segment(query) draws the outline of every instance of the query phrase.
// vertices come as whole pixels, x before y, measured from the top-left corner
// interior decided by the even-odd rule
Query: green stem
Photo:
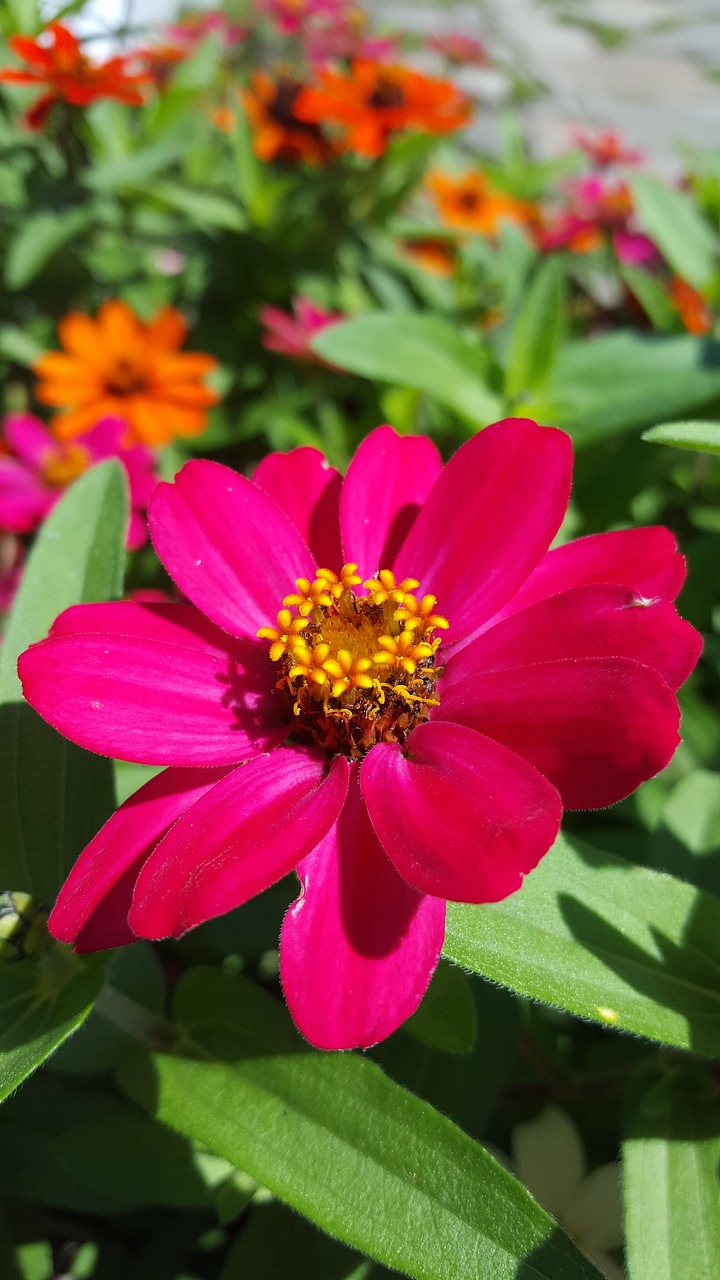
[[[168,1050],[177,1038],[177,1028],[167,1020],[150,1012],[135,1001],[108,983],[102,989],[94,1007],[96,1011],[125,1033],[160,1050]]]

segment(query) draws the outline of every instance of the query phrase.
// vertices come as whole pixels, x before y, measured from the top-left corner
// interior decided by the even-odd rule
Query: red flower
[[[433,134],[443,134],[456,131],[467,123],[470,115],[470,103],[450,82],[421,75],[405,67],[359,58],[354,61],[348,74],[330,70],[320,72],[316,86],[308,86],[299,93],[293,108],[296,117],[309,123],[338,125],[343,132],[338,147],[368,157],[377,157],[385,153],[391,135],[412,127]]]
[[[127,70],[128,57],[117,56],[102,64],[93,64],[82,51],[79,41],[66,27],[56,22],[37,40],[21,35],[10,38],[9,45],[18,56],[31,65],[32,69],[26,71],[7,68],[0,70],[0,80],[10,83],[44,85],[48,91],[28,110],[25,118],[28,127],[36,130],[42,128],[54,103],[59,100],[78,106],[85,106],[101,98],[112,98],[131,105],[140,105],[144,99],[137,86],[149,82],[147,74],[129,74]]]
[[[172,484],[160,484],[150,505],[150,528],[160,558],[191,605],[142,606],[128,602],[74,607],[60,616],[48,639],[30,648],[18,663],[26,697],[45,719],[76,742],[108,756],[170,767],[127,801],[80,856],[49,919],[52,933],[83,952],[174,935],[233,909],[296,868],[303,890],[283,922],[279,963],[285,995],[299,1029],[320,1048],[364,1047],[391,1033],[418,1006],[441,952],[446,899],[479,903],[499,900],[516,891],[556,837],[563,807],[592,808],[613,804],[667,764],[679,742],[676,690],[698,660],[699,637],[670,604],[681,587],[685,566],[667,529],[649,528],[594,535],[549,551],[571,492],[571,442],[563,432],[517,418],[492,425],[464,445],[445,467],[431,441],[379,428],[361,444],[344,479],[311,447],[266,457],[251,480],[214,461],[191,460]]]
[[[596,166],[602,168],[622,164],[632,165],[640,163],[644,157],[641,151],[627,147],[620,135],[610,130],[602,130],[592,135],[580,129],[572,131],[572,140]]]

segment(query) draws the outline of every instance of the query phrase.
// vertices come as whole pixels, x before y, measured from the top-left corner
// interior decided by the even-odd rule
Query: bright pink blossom
[[[11,606],[22,576],[24,556],[24,549],[21,543],[15,538],[9,535],[0,533],[0,616],[7,612]]]
[[[325,363],[312,350],[310,344],[313,338],[324,329],[347,318],[342,313],[329,311],[303,296],[297,296],[292,301],[293,314],[272,306],[264,306],[259,313],[260,322],[266,327],[260,342],[266,349],[280,353],[296,360],[317,363]]]
[[[160,559],[191,605],[143,606],[129,602],[75,607],[60,615],[48,639],[30,648],[18,663],[26,697],[47,721],[83,747],[126,760],[171,766],[127,801],[86,848],[61,891],[49,923],[54,935],[82,952],[174,935],[238,906],[295,868],[302,891],[282,922],[280,974],[291,1014],[306,1038],[326,1049],[366,1046],[388,1035],[417,1008],[441,953],[446,899],[483,904],[511,895],[554,842],[563,808],[612,805],[666,765],[679,742],[676,690],[698,660],[699,637],[671,605],[684,577],[684,564],[667,529],[643,528],[591,536],[549,551],[568,504],[572,445],[565,433],[517,418],[490,426],[464,445],[444,467],[432,442],[379,427],[361,444],[344,479],[311,447],[268,456],[249,480],[215,461],[190,461],[171,484],[160,484],[150,506],[151,531]]]
[[[302,32],[308,24],[318,20],[330,23],[343,21],[348,7],[347,0],[254,0],[257,10],[271,18],[279,35],[293,35]]]
[[[225,13],[218,9],[188,15],[181,21],[166,28],[166,32],[169,39],[184,47],[191,49],[209,36],[216,36],[224,48],[232,48],[243,42],[248,36],[247,28],[231,21]]]
[[[586,252],[598,247],[608,238],[619,261],[626,265],[639,265],[658,259],[658,252],[653,242],[637,229],[630,189],[625,182],[612,182],[598,174],[590,174],[566,184],[567,207],[559,212],[551,214],[539,234],[540,245],[545,250],[565,247],[575,252]]]
[[[59,499],[67,486],[94,463],[116,456],[127,472],[131,504],[131,515],[127,542],[130,549],[137,549],[147,541],[146,507],[157,482],[154,456],[142,445],[126,444],[127,426],[120,418],[104,417],[82,437],[82,443],[58,441],[37,417],[28,413],[7,415],[3,423],[3,441],[10,452],[0,454],[0,530],[15,533],[30,533],[36,529]]]

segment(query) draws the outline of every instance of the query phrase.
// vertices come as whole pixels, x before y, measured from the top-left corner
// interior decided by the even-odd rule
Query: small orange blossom
[[[43,404],[64,408],[52,422],[57,437],[65,439],[87,432],[102,416],[119,416],[127,422],[131,438],[143,444],[164,445],[177,436],[194,436],[204,431],[208,408],[220,398],[200,380],[218,365],[213,356],[199,352],[178,352],[188,332],[183,316],[173,307],[165,307],[148,323],[141,321],[124,301],[112,299],[101,306],[95,319],[73,311],[59,322],[58,332],[63,351],[48,352],[33,366],[39,379],[35,397]]]
[[[491,235],[497,233],[503,220],[530,227],[536,220],[536,210],[530,202],[521,200],[495,188],[481,172],[470,172],[456,176],[435,171],[428,176],[426,184],[437,206],[440,219],[445,225],[480,234]]]

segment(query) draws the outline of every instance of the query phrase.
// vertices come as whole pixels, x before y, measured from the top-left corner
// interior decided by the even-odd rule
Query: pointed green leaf
[[[718,265],[718,251],[720,244],[717,235],[696,207],[689,195],[645,174],[633,175],[630,183],[638,216],[643,228],[655,243],[676,273],[699,289],[707,285]]]
[[[541,263],[525,294],[513,328],[506,374],[505,391],[508,398],[512,400],[541,386],[547,378],[563,336],[565,325],[566,290],[565,280],[556,258],[551,256]]]
[[[488,356],[484,349],[467,341],[448,323],[432,314],[377,312],[326,327],[312,342],[313,350],[332,364],[367,378],[408,387],[426,393],[475,425],[484,426],[498,418],[502,410],[502,402],[486,383]]]
[[[701,421],[689,421],[687,422],[666,422],[644,432],[642,438],[647,441],[696,451],[720,454],[720,423]]]
[[[171,1053],[139,1056],[121,1070],[121,1084],[158,1118],[233,1163],[329,1233],[380,1262],[419,1280],[465,1280],[472,1275],[487,1275],[496,1280],[598,1280],[597,1272],[520,1184],[481,1147],[432,1108],[391,1082],[371,1061],[356,1054],[326,1054],[310,1051],[290,1030],[284,1009],[276,1002],[246,982],[212,970],[195,969],[183,978],[177,992],[175,1011],[182,1035]]]
[[[688,884],[561,836],[519,891],[501,903],[476,906],[449,904],[445,954],[459,963],[519,993],[611,1027],[713,1057],[720,1055],[720,901]]]
[[[691,413],[720,397],[720,343],[687,335],[642,334],[627,329],[564,344],[542,392],[522,407],[529,415],[571,430],[576,446],[593,444],[609,435]]]
[[[112,763],[75,747],[55,732],[24,702],[16,669],[17,657],[30,644],[44,638],[57,615],[73,603],[106,599],[121,592],[127,510],[126,475],[119,463],[109,460],[90,470],[74,484],[44,523],[30,556],[0,650],[0,829],[2,833],[0,889],[28,891],[40,902],[49,907],[75,858],[113,809]]]
[[[57,251],[72,240],[91,223],[95,213],[91,205],[62,212],[42,211],[23,219],[22,225],[9,244],[5,264],[5,286],[11,290],[21,290],[36,277]]]
[[[0,1102],[9,1096],[86,1018],[102,984],[105,960],[81,961],[57,945],[41,957],[37,964],[29,960],[17,964],[0,966]]]
[[[633,1280],[716,1280],[720,1273],[720,1103],[710,1080],[669,1077],[652,1085],[627,1105],[626,1135],[623,1147],[623,1193],[628,1262]]]

